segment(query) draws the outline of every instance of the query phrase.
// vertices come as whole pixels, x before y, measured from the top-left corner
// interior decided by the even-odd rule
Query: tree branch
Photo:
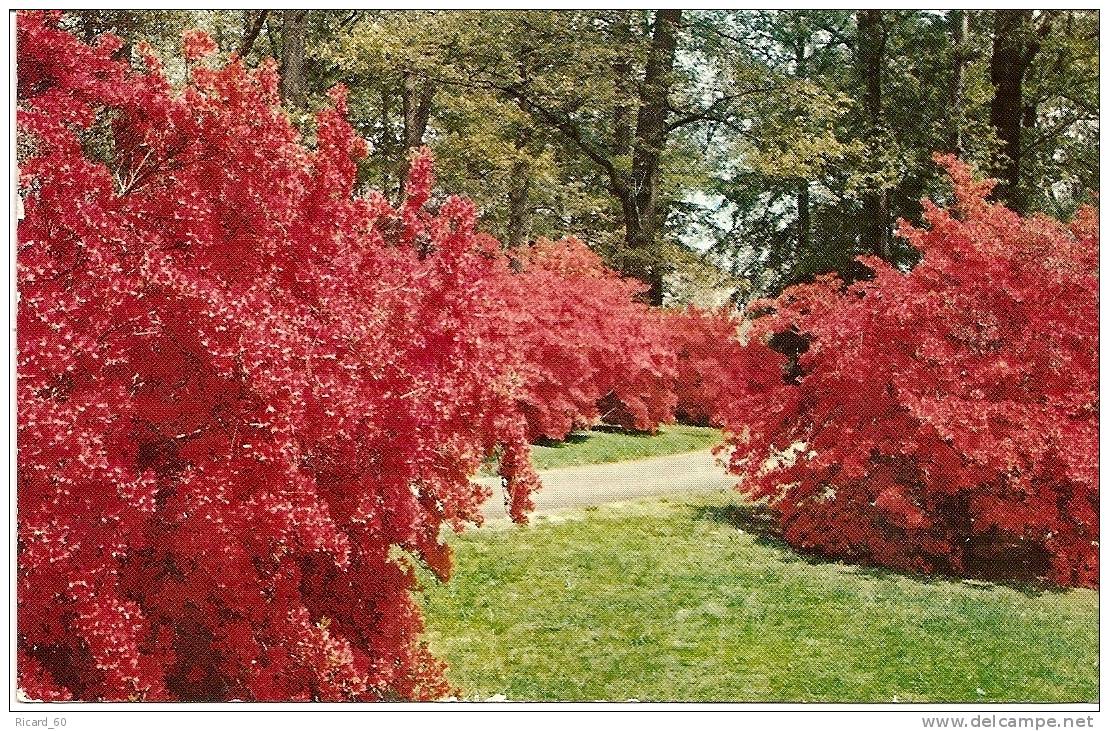
[[[670,132],[693,123],[704,121],[712,121],[724,124],[730,124],[729,120],[716,116],[717,112],[725,105],[745,96],[758,93],[768,93],[775,90],[776,86],[769,86],[752,89],[737,93],[724,96],[716,100],[705,109],[687,114],[669,123],[666,129]]]
[[[237,52],[240,59],[245,58],[252,48],[265,23],[270,10],[264,9],[259,11],[252,24],[248,27]]]

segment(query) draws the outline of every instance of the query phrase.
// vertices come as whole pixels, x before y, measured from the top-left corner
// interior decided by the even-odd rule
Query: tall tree
[[[659,10],[655,15],[651,44],[640,92],[640,102],[635,127],[630,178],[614,174],[611,181],[613,193],[619,198],[623,210],[627,244],[635,259],[630,272],[650,284],[649,297],[654,304],[661,304],[663,296],[663,272],[654,250],[659,226],[658,194],[661,157],[667,136],[673,130],[669,125],[669,99],[678,33],[682,10]]]
[[[958,156],[963,156],[965,117],[966,71],[973,54],[969,44],[969,11],[959,9],[951,11],[949,18],[951,30],[952,66],[949,100],[951,115],[951,131],[949,141],[951,151]]]
[[[1038,23],[1034,10],[994,10],[994,26],[993,47],[990,62],[990,79],[995,90],[990,109],[990,122],[996,132],[1000,145],[992,166],[993,175],[1000,180],[994,192],[996,198],[1019,212],[1025,212],[1027,200],[1025,191],[1021,188],[1021,170],[1022,154],[1021,131],[1025,113],[1023,86],[1026,74],[1040,48],[1044,36],[1050,31],[1052,16],[1049,12],[1043,14]]]
[[[710,188],[720,196],[721,205],[711,216],[699,218],[713,242],[710,252],[723,260],[734,273],[749,280],[752,295],[775,292],[784,285],[819,272],[840,269],[856,255],[857,223],[857,195],[849,195],[844,174],[845,157],[860,158],[864,147],[853,139],[857,130],[844,125],[854,108],[846,91],[858,85],[853,70],[853,15],[840,11],[793,10],[769,12],[729,12],[717,28],[704,30],[720,36],[727,43],[745,50],[751,60],[765,66],[773,83],[736,112],[740,123],[717,129],[717,136],[704,150],[725,149],[726,159]],[[845,224],[843,232],[830,227],[834,213]]]
[[[527,242],[529,231],[529,213],[528,206],[532,179],[531,162],[527,153],[527,147],[529,140],[529,129],[521,128],[514,143],[515,158],[512,163],[509,179],[508,200],[508,220],[506,232],[507,243],[512,246],[519,246]]]
[[[485,68],[458,69],[463,74],[453,82],[491,89],[518,104],[537,124],[554,131],[605,174],[608,190],[619,205],[624,231],[624,248],[617,262],[623,272],[649,284],[648,299],[657,305],[663,302],[666,268],[657,244],[663,217],[659,197],[662,159],[669,137],[676,129],[703,119],[704,110],[682,118],[672,119],[675,61],[682,18],[682,10],[658,10],[650,21],[642,62],[638,64],[640,44],[614,43],[613,38],[626,41],[632,29],[627,10],[597,18],[606,33],[592,39],[611,60],[598,64],[588,58],[560,59],[555,55],[547,56],[540,65],[521,62],[543,52],[565,56],[575,34],[588,27],[589,17],[567,19],[569,23],[538,17],[548,45],[533,45],[530,37],[521,35],[522,42],[502,50],[502,68],[491,73]],[[564,77],[552,84],[549,69],[570,64],[586,65],[605,95],[600,99],[582,94],[583,89],[565,86],[571,79]],[[533,17],[512,18],[526,27]],[[539,65],[546,78],[532,72]],[[640,69],[638,82],[633,81],[637,65]]]
[[[886,58],[887,22],[883,10],[864,10],[857,12],[856,60],[858,73],[864,88],[862,100],[872,155],[881,149],[885,144],[883,106],[883,75]],[[879,182],[874,182],[864,191],[862,216],[860,220],[860,244],[887,259],[890,255],[889,236],[889,193],[886,187]]]
[[[307,108],[308,100],[307,83],[305,77],[305,56],[309,14],[309,10],[282,10],[281,77],[280,91],[283,102],[294,109],[303,110]]]
[[[518,67],[508,76],[479,75],[482,83],[513,100],[541,126],[556,133],[604,176],[609,193],[618,205],[624,241],[613,261],[624,272],[649,284],[649,300],[661,304],[668,267],[662,237],[672,195],[665,194],[668,154],[681,134],[698,125],[738,125],[733,113],[737,100],[765,89],[766,78],[721,65],[717,69],[723,84],[705,84],[704,70],[705,48],[682,31],[685,19],[681,10],[660,10],[650,15],[626,11],[579,13],[568,19],[548,19],[541,33],[532,33],[516,53],[543,58],[542,72],[523,74]],[[567,77],[557,81],[550,70],[563,70]],[[577,43],[578,48],[570,59],[565,50]],[[698,23],[712,23],[705,15],[698,15]]]
[[[811,182],[806,178],[796,181],[796,231],[795,250],[799,252],[808,250],[811,237],[810,231],[811,227],[810,194]],[[795,77],[801,79],[806,78],[807,72],[810,37],[809,33],[799,33],[793,36],[793,72]]]
[[[688,59],[698,52],[684,28],[681,10],[619,11],[453,13],[451,32],[424,39],[424,53],[416,52],[416,64],[437,87],[486,92],[516,105],[537,129],[553,137],[591,168],[590,183],[601,178],[623,228],[622,241],[608,257],[625,273],[642,279],[650,286],[649,299],[661,303],[667,267],[662,239],[671,197],[666,171],[668,155],[682,129],[712,122],[729,124],[728,111],[734,99],[754,89],[724,89],[703,82]]]
[[[1026,75],[1022,87],[1024,113],[1022,118],[1020,176],[1028,210],[1041,210],[1058,217],[1068,218],[1079,204],[1091,201],[1100,184],[1100,117],[1099,18],[1096,10],[1062,10],[1052,12],[1052,22]]]

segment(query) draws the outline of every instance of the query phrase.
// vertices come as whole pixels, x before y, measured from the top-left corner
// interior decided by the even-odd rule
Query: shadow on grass
[[[998,587],[1005,587],[1031,597],[1052,593],[1064,593],[1070,590],[1039,580],[993,579],[971,578],[945,573],[926,574],[892,569],[863,562],[852,562],[813,551],[799,550],[785,541],[777,518],[772,509],[761,503],[692,506],[695,519],[726,524],[753,536],[756,543],[775,550],[784,562],[800,561],[816,566],[833,564],[852,567],[857,575],[884,582],[892,582],[902,578],[908,578],[918,583],[932,585],[960,585],[983,591]]]
[[[658,432],[645,431],[623,426],[602,423],[592,426],[590,430],[601,432],[617,434],[636,437],[648,437],[657,436]]]
[[[557,440],[541,437],[535,440],[532,444],[536,446],[555,449],[565,448],[576,444],[580,444],[589,441],[590,435],[585,432],[573,432],[567,436],[564,440]]]
[[[595,436],[593,433],[598,432],[646,439],[659,436],[659,432],[643,431],[604,423],[594,425],[585,430],[571,432],[563,441],[540,437],[531,443],[535,446],[557,449],[586,442]]]

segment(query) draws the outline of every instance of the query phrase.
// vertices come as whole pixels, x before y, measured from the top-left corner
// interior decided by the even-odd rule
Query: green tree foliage
[[[1047,212],[1055,216],[1068,217],[1099,188],[1099,41],[1097,11],[1055,11],[1051,16],[1051,23],[1026,75],[1024,88],[1021,138],[1023,165],[1021,180],[1029,209]]]
[[[732,36],[775,73],[791,81],[785,93],[761,99],[742,136],[730,139],[732,159],[720,167],[713,191],[719,198],[713,247],[751,281],[754,289],[768,292],[832,269],[853,278],[855,255],[874,252],[904,267],[914,262],[913,252],[890,233],[897,218],[920,221],[920,199],[943,194],[930,155],[936,151],[953,152],[984,170],[995,170],[1005,157],[1001,135],[991,119],[991,108],[999,94],[991,75],[991,59],[1000,38],[994,11],[920,12],[783,11],[733,14]],[[1097,191],[1098,75],[1096,14],[1077,10],[1029,14],[1023,53],[1035,46],[1023,78],[1019,132],[1021,159],[1015,188],[1026,208],[1066,216]]]
[[[496,19],[473,13],[441,11],[367,13],[349,34],[335,35],[322,51],[352,89],[352,109],[360,129],[380,153],[364,174],[380,188],[397,192],[410,149],[426,144],[434,148],[444,184],[462,184],[474,197],[495,234],[508,243],[518,243],[541,236],[558,236],[570,230],[602,242],[614,225],[606,197],[592,189],[588,172],[551,131],[535,123],[513,100],[507,100],[486,85],[471,83],[456,68],[463,60],[451,49],[482,48],[481,34],[492,34],[499,43]]]

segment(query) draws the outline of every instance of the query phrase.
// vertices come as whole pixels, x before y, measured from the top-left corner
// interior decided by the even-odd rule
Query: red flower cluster
[[[20,186],[27,213],[19,227],[18,396],[18,644],[20,689],[36,699],[253,700],[428,698],[445,693],[440,667],[421,643],[412,559],[447,577],[451,557],[439,534],[475,519],[488,493],[467,479],[498,446],[515,516],[522,517],[535,482],[508,364],[489,357],[483,345],[500,302],[491,287],[508,269],[496,242],[476,233],[473,204],[455,197],[429,212],[430,159],[418,157],[406,202],[397,210],[379,195],[354,198],[355,159],[366,150],[344,119],[344,92],[318,117],[316,150],[306,148],[278,105],[275,71],[196,67],[183,94],[173,94],[151,55],[141,73],[112,60],[113,38],[87,47],[59,29],[57,15],[27,12],[18,19]],[[185,52],[198,59],[207,45],[193,36]]]
[[[218,50],[216,45],[212,38],[206,33],[202,31],[194,29],[186,30],[182,35],[182,40],[183,54],[186,60],[190,62],[196,62],[214,53]]]
[[[832,555],[905,569],[983,576],[1041,576],[1061,585],[1096,585],[1098,573],[1098,238],[1095,212],[1084,210],[1070,228],[1043,216],[1025,218],[985,200],[990,188],[952,157],[939,157],[953,179],[957,203],[948,211],[926,202],[927,231],[902,225],[901,233],[924,254],[921,263],[906,274],[876,259],[865,259],[874,279],[847,285],[831,276],[787,290],[777,300],[755,306],[772,312],[753,321],[753,345],[745,349],[744,377],[733,384],[734,399],[722,404],[733,438],[732,470],[745,477],[740,489],[771,502],[780,515],[785,537],[792,545]]]
[[[530,247],[512,252],[515,270],[503,276],[495,288],[501,299],[501,338],[511,352],[502,356],[514,360],[520,385],[520,407],[527,420],[529,438],[564,439],[573,429],[601,422],[652,432],[661,423],[673,421],[676,400],[672,388],[675,360],[663,314],[639,300],[646,287],[637,281],[620,278],[581,242],[573,238],[555,242],[541,240]]]
[[[717,426],[721,424],[720,407],[732,398],[731,388],[744,374],[736,369],[744,362],[744,350],[740,340],[741,321],[731,307],[714,310],[703,310],[692,308],[666,313],[667,327],[676,358],[676,376],[672,387],[677,401],[676,416],[679,421],[690,424]]]

